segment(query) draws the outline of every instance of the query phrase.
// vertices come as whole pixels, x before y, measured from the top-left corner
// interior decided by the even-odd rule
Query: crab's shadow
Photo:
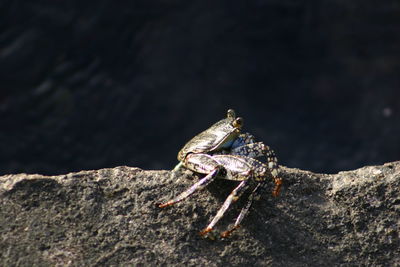
[[[324,223],[321,218],[321,211],[315,203],[320,204],[326,200],[323,193],[324,186],[304,175],[304,177],[291,177],[283,175],[282,179],[286,180],[281,193],[278,197],[273,197],[271,193],[273,188],[272,181],[262,193],[260,200],[254,202],[250,211],[242,223],[242,228],[244,229],[264,247],[264,251],[277,262],[291,262],[295,264],[301,264],[298,259],[304,259],[303,264],[322,264],[325,262],[336,262],[340,260],[340,256],[331,252],[328,248],[327,243],[323,241],[324,237],[329,238],[329,233],[325,232]],[[235,187],[238,183],[230,181],[218,179],[206,188],[221,204]],[[218,224],[217,228],[223,230],[233,223],[247,199],[248,191],[235,203],[230,208]],[[298,179],[303,179],[303,182],[299,183]],[[230,238],[234,238],[239,234],[235,234]]]

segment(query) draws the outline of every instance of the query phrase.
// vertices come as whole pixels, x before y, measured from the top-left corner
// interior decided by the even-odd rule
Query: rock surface
[[[400,161],[378,166],[371,166],[332,175],[320,174],[282,167],[281,174],[285,181],[281,196],[275,199],[267,191],[260,201],[256,202],[241,228],[228,239],[222,240],[201,239],[197,232],[206,225],[234,184],[225,180],[218,180],[188,200],[171,207],[160,210],[154,205],[157,201],[169,199],[199,178],[187,171],[176,179],[171,178],[169,171],[145,171],[138,168],[124,167],[80,172],[57,176],[49,176],[21,174],[0,176],[0,233],[0,266],[96,266],[135,265],[233,266],[243,265],[274,266],[399,266],[400,229]],[[224,230],[233,219],[240,206],[240,200],[219,224],[216,231]]]

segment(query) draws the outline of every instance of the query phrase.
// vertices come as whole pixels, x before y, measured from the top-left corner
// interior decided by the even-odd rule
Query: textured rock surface
[[[26,174],[0,176],[0,234],[0,266],[58,265],[85,266],[116,265],[128,264],[159,265],[163,263],[172,265],[211,266],[250,264],[279,266],[356,265],[393,266],[400,265],[399,245],[400,207],[400,161],[378,166],[373,166],[331,175],[317,174],[296,169],[282,168],[281,173],[285,181],[284,188],[280,197],[274,199],[268,192],[255,205],[243,225],[230,239],[213,241],[200,238],[197,234],[215,213],[233,183],[223,180],[217,181],[191,199],[160,211],[154,204],[158,200],[166,200],[190,185],[197,178],[188,172],[173,181],[169,171],[145,171],[137,168],[123,167],[80,172],[57,176],[26,175]],[[232,220],[237,210],[233,209],[221,222],[217,230],[223,230]]]

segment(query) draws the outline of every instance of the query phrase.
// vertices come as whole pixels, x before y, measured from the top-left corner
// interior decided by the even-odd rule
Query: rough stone
[[[371,166],[332,175],[320,174],[282,167],[281,174],[285,181],[281,196],[275,198],[267,191],[255,205],[241,227],[228,239],[209,240],[201,238],[198,233],[209,221],[233,186],[233,182],[222,180],[215,181],[209,187],[186,201],[164,209],[156,208],[155,203],[172,197],[199,178],[187,171],[174,180],[168,171],[147,171],[126,166],[52,176],[19,174],[0,176],[0,266],[101,266],[131,265],[154,266],[166,265],[201,266],[237,266],[241,265],[272,266],[400,266],[400,260],[400,192],[400,161],[378,166]],[[231,223],[241,205],[240,200],[218,226],[216,231],[222,231]]]

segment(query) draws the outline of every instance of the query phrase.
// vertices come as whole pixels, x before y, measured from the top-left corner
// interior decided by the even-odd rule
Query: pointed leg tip
[[[274,182],[276,186],[281,186],[282,184],[282,179],[280,178],[276,178]]]
[[[168,203],[168,202],[166,203],[156,203],[156,206],[160,207],[158,208],[162,208],[172,205]]]
[[[230,231],[226,231],[222,233],[221,234],[221,238],[225,238],[229,237],[230,233]]]
[[[212,228],[205,228],[203,231],[199,232],[199,235],[204,237],[204,236],[213,230]]]
[[[234,226],[233,228],[222,233],[221,234],[221,238],[228,238],[232,233],[234,231],[240,227],[240,225],[236,225],[238,226]]]
[[[275,187],[272,193],[273,196],[276,197],[280,194],[282,184],[282,180],[281,178],[277,178],[276,180],[275,178]]]
[[[273,197],[278,197],[280,193],[280,190],[274,190],[272,193]]]

